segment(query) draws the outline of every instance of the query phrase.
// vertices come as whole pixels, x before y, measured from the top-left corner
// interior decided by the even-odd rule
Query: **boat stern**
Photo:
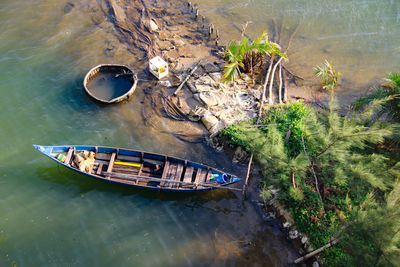
[[[235,183],[241,181],[241,179],[236,176],[232,176],[230,179],[230,183]]]

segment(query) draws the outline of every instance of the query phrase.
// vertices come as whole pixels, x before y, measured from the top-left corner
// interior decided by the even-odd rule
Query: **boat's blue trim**
[[[98,146],[80,145],[49,146],[33,145],[37,150],[53,160],[58,163],[72,170],[84,175],[101,180],[113,183],[153,190],[181,192],[207,191],[213,189],[213,187],[209,187],[196,189],[176,188],[169,188],[146,186],[124,183],[116,181],[109,180],[100,176],[83,172],[78,169],[74,168],[68,164],[61,162],[51,155],[51,153],[59,153],[66,152],[72,147],[77,151],[96,151],[100,153],[112,153],[118,151],[118,153],[122,155],[133,156],[140,156],[141,152],[133,150],[119,148]],[[157,160],[164,160],[164,156],[152,153],[147,152],[143,152],[145,158]],[[241,179],[233,175],[231,175],[230,181],[226,183],[220,184],[221,187],[227,186],[240,181]],[[189,161],[186,161],[188,165],[198,168],[203,168],[207,166],[201,164]],[[173,160],[185,162],[185,160],[173,157],[168,157],[167,156],[168,160]],[[221,174],[224,172],[212,168],[213,173]]]

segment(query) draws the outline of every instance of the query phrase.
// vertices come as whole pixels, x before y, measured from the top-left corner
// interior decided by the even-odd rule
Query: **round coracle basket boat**
[[[108,64],[101,64],[91,69],[86,75],[83,82],[84,87],[87,94],[98,101],[105,103],[117,103],[129,98],[133,94],[136,89],[137,83],[137,76],[130,68],[124,65]]]

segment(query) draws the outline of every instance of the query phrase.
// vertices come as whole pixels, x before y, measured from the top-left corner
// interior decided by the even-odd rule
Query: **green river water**
[[[243,203],[240,194],[222,191],[191,195],[177,195],[142,191],[92,180],[58,166],[34,150],[31,144],[95,144],[131,148],[173,155],[204,163],[241,176],[246,174],[245,166],[233,163],[223,152],[218,152],[203,142],[186,142],[170,134],[174,129],[161,118],[154,117],[150,125],[143,117],[153,111],[139,85],[134,98],[122,104],[107,106],[96,103],[85,94],[82,87],[83,77],[90,68],[101,63],[123,63],[134,56],[122,48],[111,56],[105,53],[105,47],[117,43],[111,23],[101,28],[96,27],[85,11],[97,1],[85,0],[69,1],[74,4],[71,10],[67,1],[45,0],[2,0],[0,4],[0,256],[0,266],[175,266],[222,265],[285,266],[298,256],[275,222],[266,218],[256,201],[255,185],[251,186],[249,200]],[[239,27],[247,20],[253,20],[247,31],[252,37],[258,34],[275,19],[284,21],[283,32],[288,33],[301,21],[298,32],[291,49],[293,60],[289,63],[291,68],[307,77],[311,76],[312,66],[328,57],[344,72],[344,83],[356,89],[371,83],[388,72],[399,68],[400,5],[398,0],[371,1],[305,1],[251,0],[219,1],[200,0],[200,11],[223,30],[222,40],[241,35],[233,25]]]

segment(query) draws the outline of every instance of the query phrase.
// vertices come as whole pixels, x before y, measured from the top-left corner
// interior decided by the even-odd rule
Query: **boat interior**
[[[189,161],[157,154],[117,148],[82,146],[75,146],[73,147],[53,147],[50,153],[50,156],[61,162],[79,170],[79,167],[74,165],[74,158],[83,151],[94,152],[94,161],[91,166],[90,170],[82,171],[98,177],[120,183],[156,188],[165,188],[178,190],[191,189],[204,189],[223,185],[231,182],[232,176],[221,172],[209,167]]]

